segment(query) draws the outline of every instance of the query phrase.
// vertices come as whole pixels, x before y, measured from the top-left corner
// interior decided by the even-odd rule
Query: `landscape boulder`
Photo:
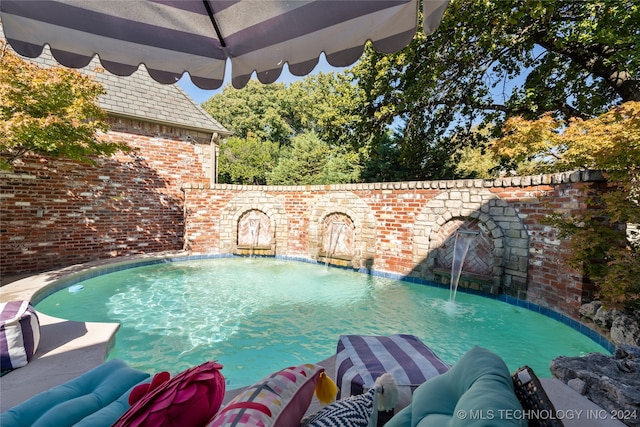
[[[550,367],[551,374],[566,384],[570,383],[575,387],[579,382],[574,380],[578,379],[585,384],[581,387],[585,396],[610,414],[620,414],[620,420],[629,426],[640,426],[640,348],[628,345],[622,345],[617,348],[612,356],[600,353],[593,353],[580,357],[569,357],[561,356],[552,360]]]

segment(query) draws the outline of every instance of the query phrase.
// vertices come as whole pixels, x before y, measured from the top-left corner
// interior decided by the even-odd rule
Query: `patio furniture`
[[[415,390],[411,404],[399,412],[387,423],[385,427],[400,427],[436,425],[444,427],[449,426],[493,426],[512,426],[527,427],[527,421],[524,417],[523,409],[514,391],[513,380],[503,360],[497,355],[481,347],[473,347],[447,372],[429,380]]]
[[[389,373],[395,380],[398,386],[398,402],[395,408],[396,412],[411,403],[412,392],[420,385],[429,379],[446,372],[450,366],[443,361],[417,337],[412,335],[397,334],[388,336],[343,335],[339,337],[336,359],[336,383],[340,390],[339,399],[362,394],[373,387],[376,379],[385,373]]]
[[[3,374],[14,369],[25,366],[31,359],[35,353],[38,347],[40,339],[40,326],[38,318],[32,305],[27,301],[12,301],[0,304],[0,370]]]
[[[41,426],[61,427],[68,426],[87,427],[110,426],[124,413],[128,410],[130,406],[127,400],[131,389],[136,385],[148,379],[149,374],[130,367],[124,361],[113,359],[87,372],[72,380],[43,392],[0,415],[0,425],[4,427]]]

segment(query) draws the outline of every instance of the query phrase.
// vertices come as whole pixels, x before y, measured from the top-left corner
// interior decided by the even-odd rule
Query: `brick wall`
[[[584,172],[483,180],[355,184],[324,186],[249,186],[190,184],[185,187],[186,204],[185,247],[194,254],[247,254],[238,244],[242,237],[241,219],[248,212],[261,212],[268,218],[270,241],[276,242],[270,250],[261,250],[262,254],[296,256],[361,269],[369,269],[446,283],[450,281],[450,263],[456,230],[468,230],[477,236],[469,249],[460,286],[493,293],[504,293],[534,302],[576,317],[581,300],[590,298],[593,290],[585,283],[581,274],[566,267],[564,261],[568,254],[568,241],[560,239],[553,228],[541,224],[540,220],[551,213],[569,212],[584,207],[584,189],[599,185],[600,176]],[[350,232],[343,240],[326,245],[336,231],[330,226],[342,217]],[[352,256],[326,254],[330,248],[348,243],[352,247],[341,251]]]
[[[111,118],[112,130],[103,137],[126,141],[135,151],[106,159],[98,159],[96,167],[52,158],[28,158],[11,173],[0,173],[0,274],[7,275],[42,271],[92,260],[141,253],[186,249],[194,254],[246,254],[283,255],[449,283],[456,230],[467,230],[476,236],[469,249],[459,285],[463,287],[516,296],[577,317],[580,302],[591,298],[593,290],[579,272],[565,267],[569,243],[559,238],[555,229],[541,224],[541,219],[553,212],[567,212],[584,208],[584,189],[597,189],[600,177],[584,172],[503,179],[357,184],[307,187],[210,185],[207,167],[211,162],[211,145],[193,143],[208,140],[206,134],[187,139],[187,131],[123,118]],[[251,219],[260,223],[257,248],[250,248]]]
[[[210,182],[203,171],[203,163],[209,162],[209,144],[196,145],[186,138],[187,132],[183,130],[124,118],[111,118],[112,129],[102,138],[123,141],[133,148],[132,152],[108,158],[99,158],[96,166],[50,158],[30,157],[19,163],[11,173],[0,172],[0,274],[7,275],[42,271],[83,262],[125,255],[182,249],[184,228],[182,184],[189,182]],[[206,140],[205,136],[189,130],[188,135],[201,137]]]

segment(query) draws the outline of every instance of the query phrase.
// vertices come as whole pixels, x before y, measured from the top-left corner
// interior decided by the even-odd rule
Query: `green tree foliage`
[[[34,154],[64,157],[83,162],[91,163],[94,156],[104,154],[109,155],[119,150],[128,150],[127,145],[97,140],[98,131],[107,131],[106,114],[97,104],[97,97],[105,92],[103,87],[91,79],[72,70],[60,68],[41,68],[34,64],[23,60],[9,50],[4,41],[0,41],[0,154],[0,168],[10,169],[13,162],[27,154]]]
[[[254,138],[264,141],[272,141],[282,145],[288,145],[290,139],[302,126],[297,119],[293,106],[287,96],[286,85],[279,83],[264,85],[254,80],[250,80],[245,88],[238,90],[229,85],[225,86],[222,92],[213,96],[201,106],[214,117],[226,128],[232,131],[237,138]]]
[[[527,161],[534,159],[541,171],[561,171],[575,169],[596,169],[604,172],[608,181],[608,191],[590,196],[587,208],[564,215],[555,215],[548,220],[560,229],[562,235],[571,237],[572,257],[569,262],[573,267],[582,268],[599,287],[601,298],[607,305],[640,308],[640,243],[637,238],[632,239],[619,224],[640,224],[640,102],[628,102],[597,117],[585,120],[578,118],[567,120],[558,119],[549,114],[532,121],[517,117],[509,119],[505,126],[505,136],[494,143],[493,149],[500,155]]]
[[[345,74],[329,73],[319,73],[287,85],[281,84],[264,85],[252,80],[245,88],[239,90],[227,87],[204,103],[203,107],[226,127],[235,133],[235,140],[226,142],[227,148],[220,153],[220,182],[252,184],[263,183],[269,173],[271,183],[303,184],[353,182],[358,181],[360,169],[357,165],[357,156],[349,143],[350,136],[354,131],[358,117],[354,115],[354,88]],[[291,145],[298,139],[318,142],[310,153],[300,153]],[[311,154],[322,157],[308,160],[308,167],[293,171],[292,165]],[[268,150],[267,159],[257,160],[260,155],[254,151],[261,149]],[[272,143],[279,147],[274,153]],[[317,174],[316,168],[323,172]]]
[[[360,120],[355,103],[355,88],[348,73],[318,73],[292,83],[287,87],[287,96],[293,101],[295,110],[302,126],[300,132],[313,132],[332,147],[351,148],[351,143],[356,127]]]
[[[403,170],[400,160],[400,152],[393,135],[391,131],[387,131],[379,136],[374,136],[372,143],[365,147],[361,148],[363,163],[363,168],[361,174],[361,180],[365,182],[394,182],[410,179],[405,170]]]
[[[503,123],[510,117],[519,116],[532,120],[549,111],[563,119],[596,117],[622,101],[640,100],[640,3],[633,1],[593,1],[571,0],[540,1],[524,0],[500,1],[478,0],[452,0],[438,30],[427,38],[420,31],[407,48],[393,55],[380,55],[369,49],[354,70],[362,120],[357,135],[360,147],[376,143],[389,126],[401,119],[402,125],[395,143],[402,166],[417,180],[456,176],[456,154],[462,146],[480,146],[490,138],[500,136]],[[491,129],[489,133],[475,132],[476,125],[480,130]]]
[[[356,182],[359,177],[359,167],[357,163],[357,156],[345,154],[333,149],[316,134],[312,133],[304,133],[293,138],[291,147],[282,152],[278,164],[268,175],[267,183],[271,185],[307,185],[341,183]]]
[[[278,144],[270,141],[263,141],[252,135],[246,138],[241,138],[233,136],[225,140],[220,146],[219,165],[219,181],[223,183],[257,185],[265,185],[267,182],[267,172],[277,164]]]
[[[274,141],[283,146],[289,146],[292,138],[304,132],[315,132],[322,139],[333,145],[343,145],[349,130],[357,119],[353,114],[354,108],[354,89],[345,74],[335,73],[318,73],[287,85],[280,83],[264,85],[252,79],[243,89],[236,89],[229,85],[224,88],[222,92],[213,96],[203,104],[203,108],[230,130],[238,137],[245,138],[250,134],[260,139]]]
[[[500,164],[497,156],[493,156],[488,152],[484,146],[475,147],[467,146],[461,148],[456,154],[458,159],[456,162],[456,174],[464,178],[473,178],[486,179],[495,178],[497,174],[495,171],[499,168]]]

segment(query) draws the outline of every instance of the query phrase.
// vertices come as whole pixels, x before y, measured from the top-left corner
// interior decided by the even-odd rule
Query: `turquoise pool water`
[[[217,360],[224,365],[223,372],[230,388],[247,385],[280,368],[304,362],[317,362],[334,354],[339,334],[388,335],[398,333],[415,334],[451,365],[476,344],[500,354],[512,372],[526,363],[542,377],[549,376],[548,363],[558,355],[572,356],[607,351],[589,338],[560,322],[529,310],[499,301],[458,292],[454,305],[448,302],[449,290],[404,282],[306,263],[265,258],[219,258],[205,260],[157,264],[114,272],[84,281],[78,286],[61,290],[42,300],[35,308],[51,316],[80,321],[105,321],[121,323],[111,356],[123,359],[133,366],[151,373],[166,370],[175,373],[208,360]]]

